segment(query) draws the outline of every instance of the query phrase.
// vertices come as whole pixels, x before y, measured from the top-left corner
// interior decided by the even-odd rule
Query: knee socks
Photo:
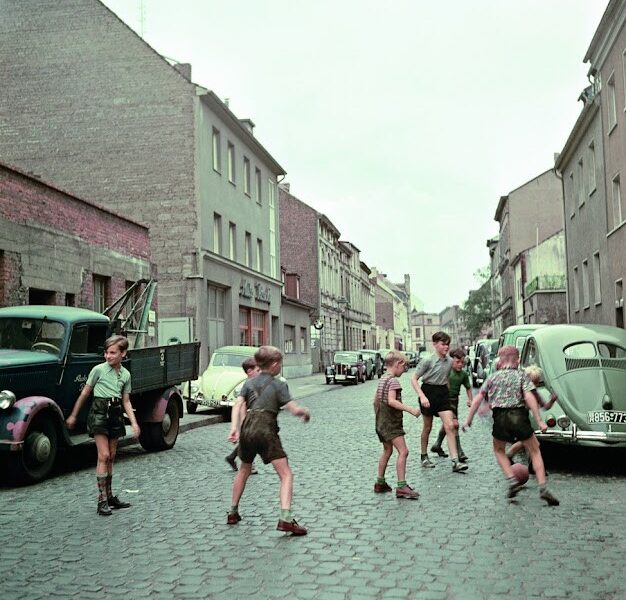
[[[107,493],[107,484],[108,474],[96,474],[98,491],[98,502],[105,501],[108,499]]]
[[[112,474],[108,473],[106,479],[106,488],[107,498],[111,498],[113,496],[112,489]]]

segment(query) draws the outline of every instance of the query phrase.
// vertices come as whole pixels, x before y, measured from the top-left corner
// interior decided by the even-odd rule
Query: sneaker
[[[523,489],[524,485],[519,483],[520,482],[515,481],[515,482],[510,484],[507,493],[507,497],[510,501],[512,499]]]
[[[458,461],[462,463],[467,463],[469,459],[468,459],[467,455],[463,454],[460,454],[458,458]]]
[[[113,497],[108,498],[107,502],[110,508],[114,510],[121,509],[130,508],[131,504],[127,502],[120,501],[117,496],[113,496]]]
[[[553,506],[558,506],[560,503],[556,497],[546,488],[547,489],[543,489],[540,493],[540,498],[546,501],[548,505]]]
[[[229,455],[225,457],[225,461],[230,465],[233,471],[237,472],[238,470],[238,468],[235,459]]]
[[[435,468],[436,465],[434,463],[430,461],[428,457],[424,459],[423,459],[421,463],[422,467],[427,468]]]
[[[452,472],[459,473],[464,472],[468,470],[468,465],[466,464],[455,461],[453,461],[452,464]]]
[[[433,453],[437,454],[440,457],[444,458],[448,457],[448,454],[439,446],[433,445],[430,449]]]
[[[280,531],[286,532],[290,532],[293,536],[301,536],[307,534],[307,529],[303,527],[299,526],[295,519],[290,522],[279,519],[276,529]]]
[[[419,498],[419,493],[410,486],[406,485],[400,488],[396,488],[396,498],[417,499]]]
[[[112,514],[111,508],[109,506],[106,500],[102,501],[99,501],[97,505],[97,514],[101,516],[111,516]]]
[[[374,492],[377,493],[383,493],[392,491],[392,489],[386,482],[384,483],[375,483],[374,488]]]
[[[243,519],[241,517],[238,512],[229,512],[227,515],[227,523],[228,525],[232,525],[236,524]]]

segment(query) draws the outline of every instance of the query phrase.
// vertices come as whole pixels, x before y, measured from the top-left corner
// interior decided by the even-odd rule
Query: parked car
[[[521,366],[538,365],[544,371],[544,384],[537,387],[542,399],[547,401],[553,392],[559,400],[542,415],[549,429],[544,433],[536,432],[539,441],[602,447],[626,447],[626,331],[615,327],[596,325],[553,325],[535,329],[529,334],[522,351]]]
[[[384,371],[384,359],[379,351],[370,349],[363,349],[362,352],[363,356],[371,358],[372,362],[372,373],[371,378],[376,377],[380,378]]]
[[[386,370],[385,362],[384,362],[386,357],[388,353],[392,351],[392,349],[388,348],[382,348],[378,350],[382,360],[382,372],[384,373]]]
[[[547,326],[542,324],[522,324],[520,325],[515,325],[507,327],[500,336],[498,342],[498,349],[505,345],[513,345],[521,352],[527,337],[536,330]]]
[[[472,380],[473,386],[478,387],[482,384],[493,368],[497,354],[499,341],[496,339],[481,339],[476,343],[474,351],[475,353],[474,363],[472,371]]]
[[[418,357],[417,353],[413,351],[404,351],[405,355],[406,355],[408,360],[407,365],[410,368],[416,367],[417,363]]]
[[[198,406],[217,407],[232,407],[238,395],[239,390],[247,377],[241,366],[243,361],[248,358],[253,357],[258,348],[250,346],[224,346],[216,349],[212,355],[207,368],[199,378],[183,388],[183,392],[186,402],[187,413],[194,414]]]
[[[326,383],[345,383],[350,382],[356,385],[360,382],[366,381],[366,367],[362,352],[352,351],[343,351],[334,353],[333,361],[333,365],[326,367]]]
[[[365,369],[366,379],[369,380],[373,379],[376,373],[376,367],[375,365],[376,361],[375,352],[370,352],[364,349],[359,352],[362,354],[365,365]]]

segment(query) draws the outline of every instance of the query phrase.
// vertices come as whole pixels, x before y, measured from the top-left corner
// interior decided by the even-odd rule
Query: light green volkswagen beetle
[[[525,342],[521,357],[521,367],[536,365],[544,371],[544,383],[539,385],[537,389],[543,400],[547,401],[553,392],[559,398],[551,409],[542,414],[549,427],[545,433],[535,432],[540,441],[603,447],[626,447],[626,331],[615,327],[598,325],[551,325],[532,331]]]

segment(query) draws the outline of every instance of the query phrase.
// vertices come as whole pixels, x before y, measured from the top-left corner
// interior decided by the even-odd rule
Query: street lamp
[[[345,320],[345,312],[350,302],[344,297],[342,296],[338,298],[337,302],[339,306],[338,310],[341,315],[341,319],[342,327],[341,325],[342,335],[342,350],[349,350],[346,343]]]

